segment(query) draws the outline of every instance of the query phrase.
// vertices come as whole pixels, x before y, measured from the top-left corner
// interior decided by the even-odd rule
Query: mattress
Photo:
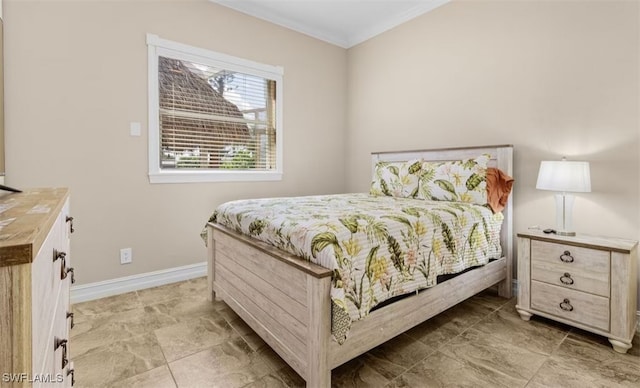
[[[219,206],[211,216],[210,221],[269,244],[282,250],[313,262],[333,271],[331,292],[332,308],[332,334],[339,343],[345,342],[352,321],[365,318],[375,306],[391,298],[434,286],[438,275],[455,274],[469,268],[483,265],[501,256],[500,233],[503,217],[502,213],[493,213],[488,207],[469,203],[375,196],[360,193],[332,195],[245,200],[227,202]]]

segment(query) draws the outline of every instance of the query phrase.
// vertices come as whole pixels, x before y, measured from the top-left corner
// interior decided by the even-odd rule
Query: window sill
[[[282,172],[274,171],[197,171],[166,171],[149,173],[150,183],[190,183],[213,182],[227,182],[268,181],[278,181],[282,180]]]

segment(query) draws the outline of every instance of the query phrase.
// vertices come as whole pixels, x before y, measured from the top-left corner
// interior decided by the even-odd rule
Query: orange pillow
[[[509,195],[512,189],[514,179],[497,168],[488,167],[486,175],[487,201],[492,210],[496,213],[502,211],[505,207],[507,203]]]

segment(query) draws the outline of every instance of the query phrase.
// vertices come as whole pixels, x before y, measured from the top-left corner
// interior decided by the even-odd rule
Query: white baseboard
[[[151,272],[124,277],[98,282],[75,286],[71,288],[70,300],[72,304],[88,301],[129,292],[158,286],[200,277],[207,275],[207,262],[200,263]]]

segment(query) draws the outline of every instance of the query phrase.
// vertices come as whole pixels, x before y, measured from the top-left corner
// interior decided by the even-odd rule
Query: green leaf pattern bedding
[[[499,258],[501,254],[499,235],[503,217],[501,213],[494,214],[488,207],[474,204],[390,197],[377,197],[362,193],[318,196],[245,200],[228,202],[218,207],[210,220],[231,229],[270,244],[278,248],[333,270],[331,295],[332,301],[332,332],[339,344],[345,340],[352,321],[366,317],[374,306],[392,297],[409,293],[436,285],[436,275],[457,273],[471,267],[486,264],[490,258]]]

